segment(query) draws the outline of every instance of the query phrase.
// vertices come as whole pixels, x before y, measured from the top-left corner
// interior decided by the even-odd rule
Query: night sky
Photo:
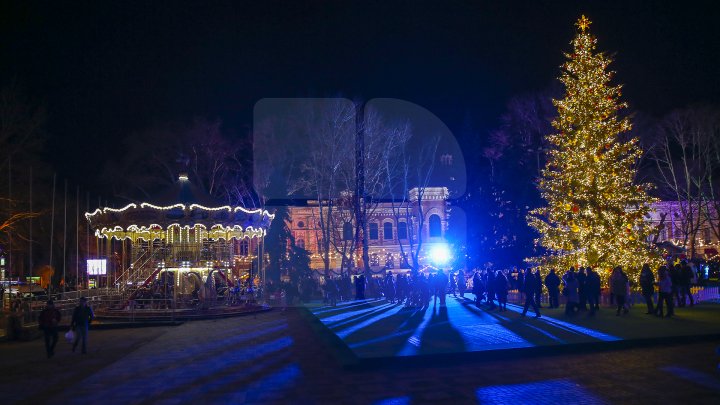
[[[123,152],[117,142],[126,134],[163,121],[189,121],[196,116],[219,117],[231,131],[246,132],[252,126],[252,106],[263,97],[345,96],[351,98],[395,97],[417,103],[433,111],[456,132],[469,118],[481,136],[494,127],[509,97],[550,87],[557,76],[575,30],[574,23],[581,13],[591,18],[600,49],[616,54],[616,81],[625,84],[624,97],[633,110],[656,116],[692,103],[718,103],[720,99],[720,9],[711,2],[601,1],[569,1],[487,2],[371,1],[300,2],[181,1],[3,2],[0,8],[0,75],[3,85],[15,79],[31,97],[48,107],[49,158],[62,175],[89,186],[100,182],[92,176],[105,159]]]

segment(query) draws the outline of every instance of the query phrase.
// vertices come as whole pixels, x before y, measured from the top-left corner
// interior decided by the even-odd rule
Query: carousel
[[[172,189],[151,203],[129,204],[121,208],[100,208],[85,215],[95,236],[98,256],[115,257],[115,271],[107,276],[106,286],[118,293],[116,301],[99,311],[99,316],[132,312],[133,316],[155,316],[172,310],[173,317],[181,318],[183,313],[211,312],[222,314],[256,306],[254,298],[262,276],[262,240],[274,216],[262,209],[249,210],[242,207],[221,206],[215,203],[205,194],[193,186],[186,175],[181,175]]]

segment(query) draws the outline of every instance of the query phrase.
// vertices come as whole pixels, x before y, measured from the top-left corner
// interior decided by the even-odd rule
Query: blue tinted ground
[[[593,318],[584,313],[566,317],[563,308],[553,309],[541,308],[542,318],[535,318],[532,309],[523,318],[521,306],[508,304],[507,311],[490,310],[484,303],[478,308],[471,299],[448,295],[446,308],[433,301],[426,308],[410,308],[383,300],[371,300],[343,302],[337,306],[310,306],[309,310],[359,358],[376,358],[490,351],[525,348],[669,338],[681,336],[720,335],[720,304],[706,303],[692,307],[676,308],[676,318],[663,319],[647,314],[645,304],[636,304],[627,315],[617,316],[612,307],[602,307]]]
[[[324,320],[336,315],[334,329],[346,332],[347,345],[304,308],[277,309],[253,316],[187,322],[182,325],[128,329],[91,330],[87,356],[72,352],[68,343],[61,341],[53,358],[46,359],[41,339],[28,342],[0,342],[0,403],[5,404],[445,404],[587,404],[610,403],[716,404],[720,394],[719,356],[715,353],[720,340],[670,341],[628,348],[570,353],[562,350],[530,357],[481,358],[488,350],[473,353],[482,355],[459,361],[442,361],[444,356],[411,356],[442,351],[512,347],[511,352],[525,353],[523,347],[544,342],[562,348],[557,338],[567,342],[577,339],[603,345],[603,336],[620,337],[622,330],[589,335],[560,322],[563,316],[550,313],[542,319],[520,319],[515,311],[497,314],[471,308],[450,300],[447,315],[429,308],[424,313],[385,307],[382,302],[351,303],[336,310],[318,305],[314,309]],[[339,353],[351,353],[348,344],[356,351],[376,347],[398,355],[392,358],[401,362],[420,359],[408,367],[387,366],[377,358],[371,366],[348,367]],[[652,320],[670,331],[687,321],[694,324],[689,309],[678,312],[678,320]],[[617,319],[608,314],[606,321],[622,326],[645,321],[637,306],[627,318]],[[470,328],[474,323],[488,325],[492,333]],[[590,321],[596,330],[604,318]],[[377,322],[381,328],[370,334]]]

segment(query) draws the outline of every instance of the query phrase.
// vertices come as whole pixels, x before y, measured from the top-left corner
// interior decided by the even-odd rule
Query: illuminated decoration
[[[590,25],[592,22],[584,15],[581,16],[581,17],[576,24],[576,25],[580,30],[583,34],[587,28],[588,29]]]
[[[107,270],[106,259],[87,259],[87,275],[107,275]]]
[[[559,79],[565,86],[565,95],[561,100],[552,100],[559,114],[552,123],[557,132],[546,136],[550,149],[538,187],[547,205],[529,212],[528,222],[540,235],[535,243],[546,249],[546,256],[527,260],[539,264],[544,271],[554,267],[562,272],[572,266],[595,266],[606,281],[610,269],[619,265],[635,280],[643,263],[659,265],[659,257],[647,241],[654,228],[645,220],[655,200],[646,194],[652,185],[634,183],[637,160],[643,155],[636,138],[624,142],[617,137],[631,129],[630,119],[618,116],[618,110],[628,106],[619,100],[622,86],[609,84],[614,72],[606,70],[611,61],[605,54],[595,52],[596,38],[589,33],[590,22],[584,15],[577,23],[579,31],[572,42],[573,52],[568,54]]]
[[[189,229],[198,226],[211,229],[208,236],[212,239],[222,239],[226,240],[259,237],[263,237],[273,217],[268,211],[260,209],[248,210],[242,207],[207,207],[197,204],[186,205],[182,204],[176,204],[168,206],[159,206],[148,203],[143,203],[139,205],[130,204],[120,209],[107,208],[99,209],[84,215],[95,230],[95,236],[102,238],[113,238],[119,240],[127,239],[134,240],[140,239],[147,241],[169,239],[174,237],[166,235],[166,230],[175,225],[180,228],[179,238],[183,239],[183,234],[189,235]],[[139,224],[150,220],[150,225]],[[197,235],[202,232],[193,232]]]
[[[213,206],[211,198],[194,188],[189,180],[180,177],[169,195],[159,199],[163,204],[144,202],[140,204],[130,204],[118,209],[106,207],[84,214],[99,241],[97,246],[106,246],[106,255],[115,241],[121,241],[123,248],[122,266],[113,273],[115,285],[146,286],[162,275],[195,272],[204,284],[214,272],[224,278],[232,269],[230,263],[235,263],[234,254],[236,241],[247,239],[262,239],[274,216],[264,209],[249,210],[243,207]],[[247,256],[240,261],[247,264],[258,256]],[[178,287],[182,283],[179,277],[171,276]],[[101,247],[97,255],[104,254]]]
[[[438,266],[442,266],[446,264],[450,261],[451,257],[451,253],[449,247],[445,244],[439,244],[431,248],[430,253],[431,260],[434,264]]]

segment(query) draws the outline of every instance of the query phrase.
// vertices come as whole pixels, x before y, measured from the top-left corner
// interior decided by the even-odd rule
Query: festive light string
[[[274,219],[275,214],[271,214],[266,210],[260,208],[253,210],[249,210],[243,207],[239,207],[232,208],[231,206],[211,207],[206,207],[199,204],[192,204],[188,207],[180,203],[164,207],[155,205],[150,203],[141,203],[139,207],[142,208],[150,208],[163,211],[170,210],[178,208],[183,210],[190,209],[188,210],[200,209],[208,211],[218,211],[225,210],[229,212],[236,212],[241,211],[248,214],[259,214],[263,217],[267,216],[269,220]],[[102,210],[99,208],[94,211],[89,213],[85,213],[85,217],[89,220],[93,216],[103,213],[112,212],[119,213],[134,208],[139,208],[136,204],[132,203],[120,209],[116,209],[108,207],[103,208]]]

